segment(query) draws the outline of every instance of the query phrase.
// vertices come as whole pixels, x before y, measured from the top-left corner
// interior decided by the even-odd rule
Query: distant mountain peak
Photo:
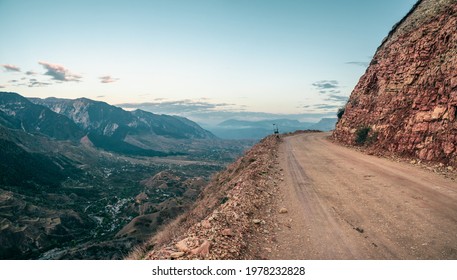
[[[8,92],[0,92],[0,111],[11,118],[15,119],[20,123],[20,127],[14,127],[30,133],[37,133],[46,135],[50,137],[62,140],[79,140],[84,134],[82,130],[67,117],[57,113],[42,105],[32,103],[30,100],[16,93]]]

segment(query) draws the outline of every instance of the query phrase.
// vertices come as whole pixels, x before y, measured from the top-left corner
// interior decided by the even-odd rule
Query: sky
[[[27,97],[91,98],[130,109],[140,108],[157,113],[182,115],[203,123],[214,123],[228,118],[253,119],[287,117],[305,121],[316,120],[325,116],[334,116],[337,109],[343,105],[368,65],[377,48],[393,26],[409,11],[416,1],[410,0],[201,0],[51,1],[0,0],[0,90],[16,92]]]

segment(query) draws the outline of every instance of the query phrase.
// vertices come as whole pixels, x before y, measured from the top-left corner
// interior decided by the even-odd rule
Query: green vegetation
[[[356,138],[355,140],[357,145],[369,145],[373,143],[377,140],[378,136],[378,132],[377,131],[373,131],[371,127],[367,126],[363,127],[358,128],[355,133],[356,134]]]
[[[363,145],[367,142],[369,131],[370,133],[371,129],[370,127],[362,127],[358,129],[357,128],[356,135],[356,143],[359,145]]]
[[[341,119],[345,112],[345,107],[342,107],[338,109],[337,113],[338,121]]]

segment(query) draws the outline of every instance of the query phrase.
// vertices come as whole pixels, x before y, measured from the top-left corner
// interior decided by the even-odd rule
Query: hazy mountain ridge
[[[289,119],[274,119],[255,121],[232,119],[227,120],[214,127],[208,127],[209,130],[219,137],[225,139],[261,139],[273,133],[276,128],[278,129],[280,133],[288,133],[300,130],[306,130],[310,129],[314,130],[329,131],[334,129],[337,119],[335,118],[322,118],[318,123],[308,122],[301,122],[297,120]]]
[[[337,123],[337,118],[323,118],[316,123],[308,127],[307,129],[311,130],[330,131],[335,129],[336,121]]]

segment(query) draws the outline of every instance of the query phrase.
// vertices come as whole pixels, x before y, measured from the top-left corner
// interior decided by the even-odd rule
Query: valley
[[[185,211],[200,194],[201,189],[215,172],[220,170],[251,145],[251,141],[220,140],[190,121],[170,116],[155,116],[149,112],[142,113],[141,119],[117,107],[88,100],[64,101],[71,114],[64,115],[56,113],[45,106],[33,103],[17,94],[0,93],[0,157],[0,259],[122,259],[136,246],[153,234],[161,225]],[[105,113],[106,118],[99,115],[101,111]],[[115,112],[119,117],[112,117]]]

